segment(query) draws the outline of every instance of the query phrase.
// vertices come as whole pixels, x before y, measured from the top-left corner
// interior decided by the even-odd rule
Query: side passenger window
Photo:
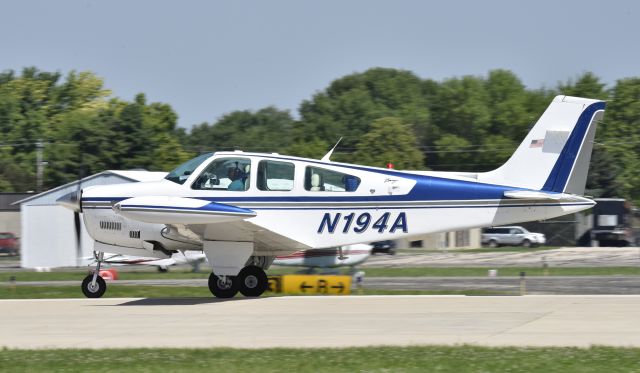
[[[267,160],[259,161],[258,170],[258,181],[257,185],[259,190],[266,191],[289,191],[293,189],[294,181],[295,168],[293,163]]]
[[[360,179],[358,177],[330,170],[314,167],[307,167],[305,173],[305,189],[309,191],[352,192],[356,191],[360,183]]]

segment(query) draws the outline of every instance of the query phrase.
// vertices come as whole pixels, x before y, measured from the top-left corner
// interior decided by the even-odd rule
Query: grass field
[[[429,276],[487,276],[488,269],[498,269],[498,276],[519,276],[520,272],[526,272],[526,276],[541,276],[545,275],[562,276],[620,275],[631,276],[640,276],[640,267],[576,267],[548,268],[546,272],[542,267],[458,267],[454,268],[444,267],[428,267],[386,268],[373,267],[371,268],[363,268],[367,277],[406,277]],[[17,281],[60,281],[64,280],[79,281],[87,274],[88,270],[59,270],[51,272],[16,271],[12,272],[0,272],[0,283],[9,281],[12,277]],[[182,269],[174,270],[164,273],[142,269],[138,271],[125,270],[119,272],[119,279],[123,280],[152,279],[208,279],[209,273],[205,270],[195,273]],[[268,271],[268,275],[288,274],[293,273],[297,270],[290,268],[275,267]]]
[[[14,372],[83,372],[95,370],[137,372],[209,372],[213,371],[232,372],[433,372],[447,373],[476,372],[545,372],[579,373],[603,372],[612,373],[623,372],[627,373],[640,372],[640,349],[603,347],[592,347],[587,349],[571,348],[493,348],[470,346],[423,346],[419,347],[379,347],[332,349],[265,349],[257,350],[235,349],[134,349],[98,350],[0,350],[0,370]]]
[[[431,277],[472,276],[487,276],[488,269],[498,269],[498,276],[519,276],[520,272],[525,272],[527,276],[543,276],[547,275],[556,276],[610,276],[608,275],[640,276],[640,267],[555,267],[544,269],[541,267],[493,267],[422,267],[390,268],[364,268],[367,277]]]

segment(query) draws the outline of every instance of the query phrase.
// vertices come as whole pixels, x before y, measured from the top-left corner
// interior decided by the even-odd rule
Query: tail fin
[[[604,114],[605,102],[596,100],[566,96],[556,96],[552,102],[508,161],[498,169],[478,175],[480,181],[522,188],[562,193],[583,194],[584,192],[597,124],[602,118]]]

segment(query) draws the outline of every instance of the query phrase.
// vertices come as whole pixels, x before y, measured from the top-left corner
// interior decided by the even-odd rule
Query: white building
[[[73,211],[56,204],[56,200],[62,196],[78,189],[78,180],[21,200],[14,203],[20,204],[21,218],[21,266],[25,268],[79,266],[88,263],[86,259],[92,256],[94,242],[86,231],[82,222],[81,245],[80,252],[78,253],[74,223]],[[153,181],[162,179],[167,173],[161,172],[135,171],[120,171],[108,170],[86,177],[81,180],[82,187],[146,181]]]

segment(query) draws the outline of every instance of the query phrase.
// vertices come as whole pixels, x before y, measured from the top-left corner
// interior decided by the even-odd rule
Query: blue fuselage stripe
[[[471,208],[475,209],[480,208],[503,208],[544,207],[577,206],[592,206],[592,203],[550,203],[528,204],[515,204],[505,205],[496,203],[491,204],[477,205],[445,205],[423,206],[372,206],[334,207],[330,206],[320,207],[256,207],[250,206],[244,207],[256,211],[283,210],[291,211],[298,210],[322,210],[326,211],[331,210],[404,210],[429,209],[452,209]],[[153,206],[134,206],[137,207],[153,209],[164,208],[178,209],[180,208]],[[101,207],[85,207],[88,209],[111,209],[111,207],[105,206]],[[202,211],[197,209],[184,209],[182,210]]]

